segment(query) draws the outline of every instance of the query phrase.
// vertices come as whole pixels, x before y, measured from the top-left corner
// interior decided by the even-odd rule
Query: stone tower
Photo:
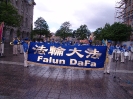
[[[33,19],[33,15],[34,5],[36,5],[34,1],[35,0],[10,0],[11,4],[16,8],[17,8],[19,14],[23,17],[22,20],[21,24],[19,28],[9,27],[5,30],[3,32],[4,37],[5,35],[6,41],[10,41],[14,38],[13,37],[17,36],[18,31],[21,31],[19,32],[20,34],[20,38],[30,37],[30,34],[32,29]]]
[[[118,21],[131,26],[133,29],[133,0],[118,0],[118,2],[116,2],[116,16],[115,17],[117,21],[118,19]],[[130,40],[133,41],[133,31],[130,37]]]

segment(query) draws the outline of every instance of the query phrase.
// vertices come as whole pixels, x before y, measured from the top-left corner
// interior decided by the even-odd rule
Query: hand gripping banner
[[[34,63],[51,65],[65,67],[71,67],[88,68],[103,68],[106,56],[106,52],[107,48],[106,46],[65,46],[53,45],[41,43],[37,43],[31,42],[29,47],[28,54],[28,61]]]

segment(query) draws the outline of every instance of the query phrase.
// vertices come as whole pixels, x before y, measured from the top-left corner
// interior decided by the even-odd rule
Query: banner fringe
[[[72,69],[85,70],[104,70],[104,68],[82,68],[76,67],[64,66],[55,65],[57,66],[49,64],[42,64],[33,62],[27,61],[28,64],[32,64],[40,66],[45,66],[57,68],[63,68]]]

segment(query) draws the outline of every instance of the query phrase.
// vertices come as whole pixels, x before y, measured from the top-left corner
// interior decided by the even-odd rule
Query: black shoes
[[[109,75],[110,75],[110,73],[106,73]],[[105,72],[104,74],[106,74]]]

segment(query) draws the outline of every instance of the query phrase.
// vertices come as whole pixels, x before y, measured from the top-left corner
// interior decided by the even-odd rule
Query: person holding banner
[[[25,40],[23,44],[24,56],[24,67],[28,67],[27,59],[28,57],[28,49],[29,47],[28,42],[29,42],[28,38],[23,39]]]
[[[113,50],[114,49],[111,45],[111,41],[109,39],[107,45],[107,49],[106,60],[104,70],[104,75],[105,73],[110,74],[110,68],[112,56]]]

